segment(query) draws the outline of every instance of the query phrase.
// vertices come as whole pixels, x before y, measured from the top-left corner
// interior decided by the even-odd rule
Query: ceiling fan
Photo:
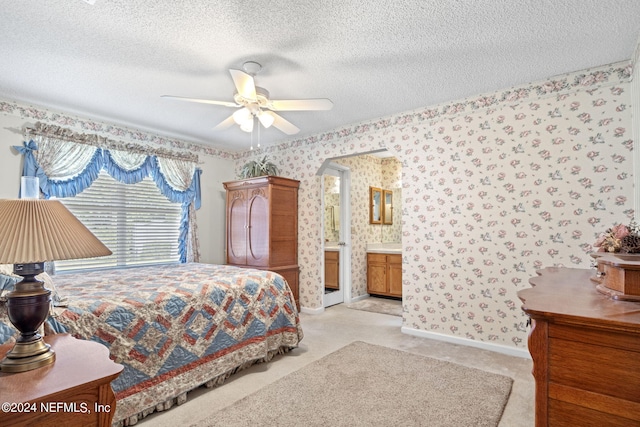
[[[232,78],[236,89],[233,98],[235,102],[191,98],[167,95],[161,97],[178,100],[225,106],[239,109],[230,116],[216,126],[214,130],[224,130],[237,123],[243,131],[253,132],[255,118],[266,128],[273,126],[288,135],[295,135],[300,129],[276,113],[276,111],[296,111],[329,110],[333,107],[332,101],[324,98],[314,99],[275,100],[269,99],[269,92],[265,89],[255,85],[254,76],[263,68],[258,62],[248,61],[243,64],[243,70],[229,69]]]

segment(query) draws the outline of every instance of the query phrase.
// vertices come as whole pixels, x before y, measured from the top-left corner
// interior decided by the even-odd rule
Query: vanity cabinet
[[[402,297],[402,254],[378,253],[367,253],[367,292],[371,294],[398,297]]]
[[[340,289],[339,282],[339,259],[340,251],[325,251],[325,288],[330,289]]]
[[[531,279],[532,288],[519,291],[518,296],[524,302],[522,309],[530,317],[532,325],[527,344],[533,360],[533,374],[535,381],[535,427],[560,426],[640,426],[640,371],[637,367],[640,356],[640,305],[636,302],[615,301],[598,292],[592,278],[595,270],[550,267],[538,272],[539,276]]]
[[[249,267],[276,272],[284,277],[293,292],[296,304],[299,310],[299,268],[297,258],[298,225],[297,214],[299,181],[275,176],[263,176],[230,182],[225,182],[227,209],[226,229],[227,235],[227,264],[243,267]]]

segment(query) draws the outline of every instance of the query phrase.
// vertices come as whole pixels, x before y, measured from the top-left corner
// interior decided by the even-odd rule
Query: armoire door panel
[[[256,195],[250,199],[248,211],[248,246],[247,257],[250,258],[250,263],[257,266],[268,265],[269,257],[269,206],[268,199],[260,195]]]
[[[228,262],[232,264],[245,264],[247,259],[247,219],[246,211],[247,213],[246,199],[242,191],[235,191],[229,194],[228,201],[228,226],[227,230],[228,236],[228,245],[227,254]]]

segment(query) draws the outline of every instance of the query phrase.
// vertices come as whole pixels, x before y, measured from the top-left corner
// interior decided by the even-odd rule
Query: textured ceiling
[[[297,138],[384,116],[539,80],[568,72],[630,59],[640,35],[640,0],[546,0],[406,1],[294,0],[254,1],[96,0],[94,6],[80,0],[15,0],[2,2],[0,33],[0,98],[39,105],[233,151],[248,149],[250,136],[237,127],[217,132],[212,128],[236,110],[226,107],[160,99],[163,94],[231,101],[234,89],[228,68],[240,69],[245,60],[256,60],[264,66],[255,81],[270,92],[273,99],[328,98],[335,102],[332,111],[282,112],[282,116],[302,129]],[[271,127],[260,132],[263,145],[292,138]]]

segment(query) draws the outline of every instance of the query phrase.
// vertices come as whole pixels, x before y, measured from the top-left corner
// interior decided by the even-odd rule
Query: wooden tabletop
[[[29,371],[18,373],[6,373],[0,372],[0,395],[4,401],[17,402],[30,402],[44,399],[45,397],[81,385],[88,385],[102,383],[108,378],[115,379],[123,369],[123,366],[110,360],[108,348],[96,342],[76,339],[67,334],[57,334],[44,337],[46,342],[51,345],[56,354],[56,359],[53,364]],[[0,345],[0,360],[12,348],[12,344]]]
[[[640,333],[640,303],[614,300],[596,290],[596,283],[590,279],[597,273],[594,269],[580,269],[556,267],[549,267],[538,271],[538,276],[530,279],[530,284],[534,287],[519,291],[518,296],[524,302],[522,309],[528,314],[533,317],[553,318],[554,322],[578,323],[589,322],[591,325]]]

